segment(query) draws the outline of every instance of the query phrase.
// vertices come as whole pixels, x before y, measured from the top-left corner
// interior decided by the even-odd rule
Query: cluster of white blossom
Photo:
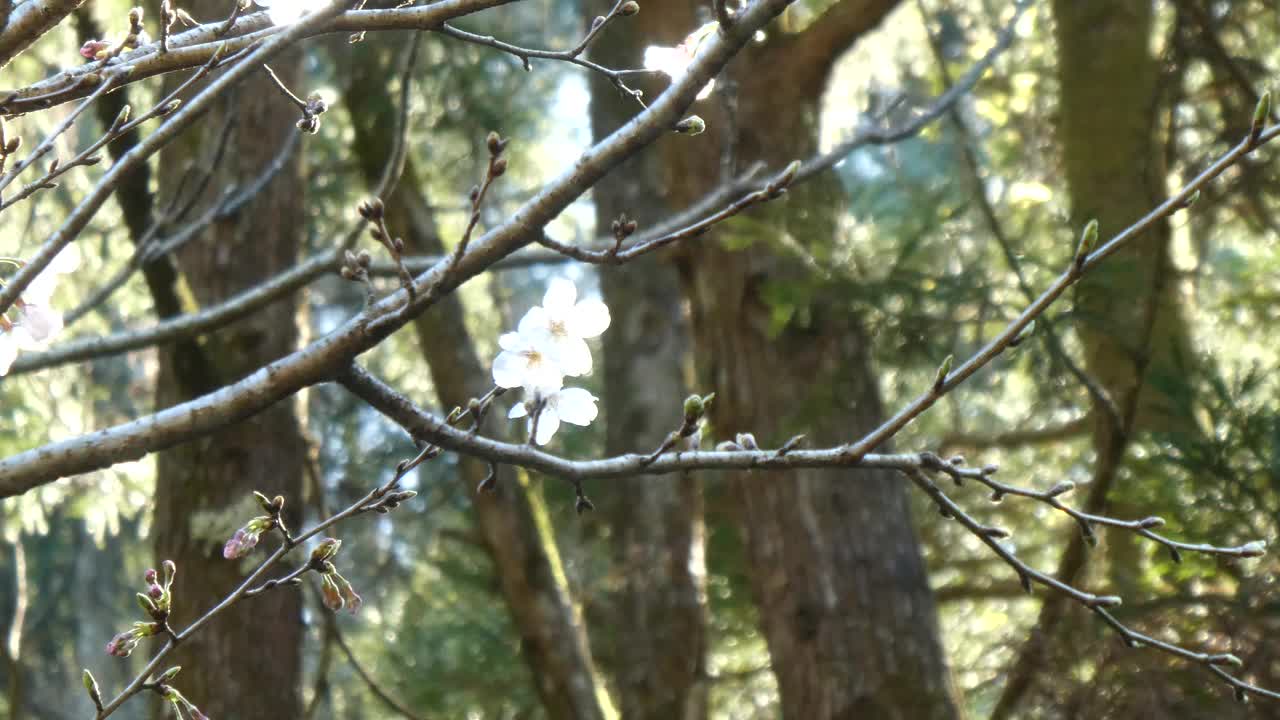
[[[597,417],[596,397],[583,388],[564,387],[564,378],[588,375],[592,369],[592,356],[585,339],[597,337],[607,329],[610,319],[608,308],[601,301],[579,300],[576,286],[567,278],[552,279],[541,305],[531,308],[519,322],[516,332],[506,333],[499,338],[500,352],[492,365],[495,384],[503,388],[523,388],[524,400],[511,409],[508,418],[527,418],[531,433],[536,428],[535,442],[541,446],[550,440],[562,422],[585,426]]]
[[[75,271],[80,263],[80,255],[74,243],[64,250],[39,274],[30,283],[13,306],[16,310],[15,317],[0,315],[0,376],[7,374],[18,355],[19,351],[37,351],[45,349],[52,338],[63,329],[62,314],[52,309],[50,302],[60,276]],[[23,263],[15,259],[0,258],[0,262],[21,268]]]

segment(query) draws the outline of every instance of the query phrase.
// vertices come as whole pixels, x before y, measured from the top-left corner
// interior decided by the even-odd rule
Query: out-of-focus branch
[[[342,652],[352,669],[368,688],[370,692],[394,712],[407,720],[423,720],[423,716],[415,713],[385,690],[377,680],[363,667],[346,641],[332,613],[326,613],[324,617],[328,636]]]
[[[202,66],[218,52],[224,57],[284,35],[290,36],[289,42],[326,33],[395,30],[432,30],[449,20],[508,3],[514,0],[444,0],[429,5],[371,10],[349,10],[339,13],[327,13],[322,6],[295,24],[283,27],[273,25],[265,11],[236,18],[227,32],[221,32],[224,22],[207,23],[168,38],[169,52],[161,52],[160,43],[154,42],[122,54],[106,67],[127,76],[123,82],[131,83],[161,74]],[[0,115],[18,115],[46,108],[85,96],[94,88],[84,86],[84,78],[97,72],[97,63],[90,63],[67,69],[45,80],[23,88],[0,92]],[[351,3],[343,1],[344,8]]]
[[[14,5],[10,0],[0,3],[0,11],[4,16],[0,21],[0,69],[4,68],[9,62],[81,5],[84,0],[30,0]]]
[[[1087,414],[1069,421],[1041,428],[1013,430],[988,434],[956,432],[943,436],[937,445],[945,451],[956,448],[983,450],[994,448],[1013,448],[1056,443],[1086,434],[1093,425],[1093,419]]]

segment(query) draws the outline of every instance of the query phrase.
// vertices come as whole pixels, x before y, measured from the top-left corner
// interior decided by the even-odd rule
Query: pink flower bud
[[[158,575],[157,571],[154,569],[148,569],[144,575],[144,579],[146,583],[151,584],[156,583]]]
[[[79,51],[82,57],[91,60],[97,59],[99,53],[107,51],[110,46],[110,42],[99,40],[91,40],[84,43]]]

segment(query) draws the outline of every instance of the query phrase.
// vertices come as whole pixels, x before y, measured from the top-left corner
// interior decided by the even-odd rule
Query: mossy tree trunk
[[[296,527],[300,519],[305,446],[294,398],[211,435],[159,454],[154,525],[157,559],[174,559],[179,570],[175,587],[175,624],[181,628],[236,587],[262,554],[237,562],[222,558],[222,546],[236,527],[262,511],[252,500],[251,490],[286,496],[286,520]],[[185,667],[177,686],[210,717],[299,717],[302,625],[299,592],[271,592],[230,609],[176,650],[171,663]],[[306,223],[300,155],[296,153],[280,174],[236,215],[214,224],[180,249],[176,262],[186,283],[179,293],[191,310],[217,303],[294,265]],[[209,187],[208,200],[230,185],[257,177],[287,141],[299,114],[262,72],[244,83],[160,156],[161,203],[169,200],[183,172],[205,159],[229,118],[234,119],[225,155]],[[203,339],[197,351],[189,346],[161,347],[157,405],[165,407],[191,399],[232,383],[298,346],[300,297],[280,301]],[[293,88],[299,80],[300,55],[293,51],[274,60],[273,69]],[[202,0],[186,7],[200,18],[226,12],[220,3]]]
[[[614,561],[607,657],[623,717],[633,720],[699,720],[707,716],[707,624],[702,497],[699,480],[691,474],[661,478],[645,477],[622,479],[597,492],[597,504],[610,527]],[[603,412],[607,423],[606,454],[652,451],[679,424],[686,387],[684,375],[690,343],[678,276],[670,263],[653,256],[621,267],[600,268],[601,291],[613,319],[604,337],[604,377]],[[598,230],[607,235],[613,221],[625,212],[642,224],[660,221],[671,208],[664,202],[660,158],[649,152],[632,159],[592,189]],[[591,49],[592,59],[609,67],[640,67],[649,38],[635,16]],[[604,138],[636,113],[638,104],[599,76],[592,78],[591,120],[595,139]]]
[[[783,716],[790,718],[953,718],[959,714],[938,633],[935,607],[912,527],[903,479],[882,471],[806,471],[790,473],[738,473],[729,480],[739,524],[745,538],[748,567],[781,696]],[[830,175],[797,186],[786,199],[752,213],[752,223],[765,223],[767,239],[752,241],[732,223],[686,245],[677,260],[692,313],[700,389],[717,392],[710,415],[717,439],[751,431],[763,447],[777,446],[796,433],[806,433],[811,444],[847,443],[880,423],[882,410],[867,337],[855,312],[786,247],[798,245],[819,263],[828,261],[843,203],[837,179]],[[720,93],[694,107],[709,123],[707,135],[664,140],[666,198],[677,207],[693,202],[719,183],[726,163],[736,172],[760,160],[775,170],[816,153],[821,98],[834,62],[858,37],[876,26],[897,3],[844,0],[834,4],[803,31],[788,34],[777,27],[736,61]],[[674,45],[701,22],[688,3],[649,1],[637,19],[650,19],[654,44]]]

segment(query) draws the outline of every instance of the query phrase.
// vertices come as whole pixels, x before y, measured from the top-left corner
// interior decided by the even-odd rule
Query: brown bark
[[[286,519],[296,527],[302,500],[302,474],[306,450],[293,401],[286,401],[209,437],[159,454],[155,518],[157,559],[174,559],[179,570],[175,587],[175,624],[182,627],[238,585],[254,560],[228,561],[221,556],[222,545],[239,524],[260,513],[249,492],[286,496]],[[302,628],[300,594],[286,591],[269,593],[231,608],[175,652],[172,663],[185,667],[177,686],[210,717],[299,717],[302,711],[299,692]],[[215,224],[180,250],[178,260],[191,304],[213,304],[293,266],[305,225],[300,165],[296,158],[236,216]],[[211,193],[258,175],[293,131],[297,112],[262,73],[252,78],[196,128],[186,133],[160,157],[162,193],[173,188],[185,167],[206,152],[230,112],[236,117],[227,154],[211,187]],[[191,366],[191,355],[169,346],[161,349],[157,404],[163,407],[204,394],[240,378],[294,349],[299,341],[297,300],[278,302],[202,341],[202,366]],[[276,59],[273,66],[285,83],[298,81],[299,54],[292,52]],[[195,15],[207,16],[226,11],[215,2],[188,6]]]
[[[1107,239],[1164,200],[1166,196],[1158,60],[1148,47],[1153,28],[1152,4],[1143,0],[1056,0],[1053,6],[1058,54],[1060,137],[1074,228],[1081,228],[1091,219],[1098,219],[1100,238]],[[1083,511],[1134,517],[1139,509],[1125,510],[1115,484],[1133,433],[1148,430],[1177,433],[1195,432],[1195,425],[1177,396],[1186,389],[1180,380],[1191,360],[1189,334],[1183,318],[1170,257],[1170,227],[1162,221],[1083,278],[1075,294],[1077,326],[1085,349],[1087,372],[1099,382],[1121,413],[1115,418],[1098,406],[1093,409],[1095,465]],[[1047,596],[1031,634],[1010,667],[1006,685],[992,715],[993,719],[1013,717],[1038,678],[1061,634],[1069,605],[1062,597]],[[1114,591],[1126,597],[1134,587],[1132,571],[1139,562],[1134,537],[1113,533],[1107,537]],[[1057,577],[1067,582],[1079,582],[1090,556],[1081,535],[1073,533],[1059,562]]]
[[[779,685],[783,716],[791,718],[952,718],[958,713],[938,634],[936,614],[900,478],[878,471],[805,471],[797,473],[739,473],[729,480],[746,545],[752,585]],[[790,251],[781,237],[799,244],[821,264],[833,240],[842,201],[836,179],[830,175],[796,187],[786,200],[754,213],[753,221],[767,223],[775,237],[734,250],[732,224],[688,246],[679,261],[691,307],[702,388],[716,390],[711,420],[719,438],[750,430],[764,446],[775,446],[801,431],[816,445],[849,441],[878,424],[883,415],[861,320]],[[781,37],[775,27],[771,40],[737,61],[724,91],[732,100],[708,100],[693,109],[708,120],[708,135],[666,140],[668,198],[678,206],[695,200],[717,183],[725,151],[739,169],[760,160],[775,168],[816,152],[820,99],[833,58],[816,52],[803,38],[832,35],[819,46],[836,53],[878,22],[894,4],[846,1],[826,13],[834,26]],[[673,2],[647,8],[639,17],[659,17],[662,44],[673,44],[696,24],[688,5]],[[770,299],[777,288],[798,290],[785,313]]]
[[[655,481],[651,478],[622,479],[597,493],[597,501],[611,529],[617,587],[611,598],[609,667],[617,692],[621,714],[629,720],[697,720],[707,716],[706,652],[708,623],[705,592],[704,535],[700,481],[689,474]],[[603,267],[600,273],[601,290],[613,321],[604,336],[603,413],[607,422],[606,454],[652,451],[679,424],[685,392],[684,365],[690,343],[676,271],[668,261],[653,257],[621,267]],[[593,189],[597,228],[605,232],[624,211],[642,222],[657,222],[669,208],[662,198],[658,157],[643,154],[622,166]],[[596,140],[606,136],[635,114],[639,105],[596,76],[592,82],[591,119]],[[648,37],[630,27],[592,48],[592,59],[609,67],[639,67]]]
[[[559,720],[608,718],[614,715],[609,698],[597,676],[580,612],[570,594],[538,483],[505,467],[498,471],[498,492],[476,492],[489,469],[485,463],[468,459],[459,462],[460,479],[467,487],[484,547],[493,561],[502,596],[521,635],[522,649],[534,684],[549,717]],[[469,399],[483,396],[493,385],[486,366],[480,361],[464,321],[464,307],[455,292],[415,321],[414,327],[440,403],[444,408],[465,407]],[[356,134],[355,147],[366,178],[372,183],[378,180],[393,137],[396,110],[386,86],[388,74],[372,48],[361,45],[353,48],[357,57],[344,103],[352,112]],[[445,249],[411,159],[393,193],[385,201],[388,229],[404,240],[411,252],[437,254]]]

